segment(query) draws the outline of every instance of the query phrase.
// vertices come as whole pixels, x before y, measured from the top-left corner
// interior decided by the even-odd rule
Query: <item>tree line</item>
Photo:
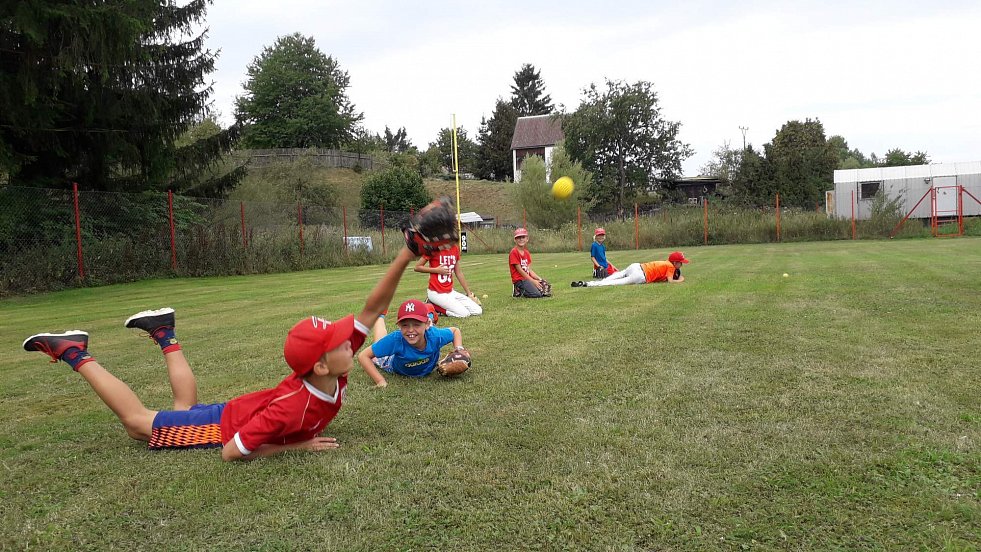
[[[0,180],[18,186],[63,187],[73,180],[83,182],[87,189],[111,191],[171,190],[190,195],[224,197],[243,178],[247,167],[228,162],[231,148],[335,148],[387,156],[393,169],[392,183],[403,183],[447,173],[453,168],[453,130],[444,127],[424,148],[412,144],[405,127],[374,132],[363,127],[364,116],[346,94],[351,79],[338,60],[320,50],[313,39],[297,33],[277,38],[272,45],[264,46],[247,67],[243,93],[235,99],[234,125],[221,129],[212,113],[210,75],[218,53],[205,49],[203,23],[212,0],[107,2],[112,6],[52,0],[23,0],[0,5]],[[670,182],[681,176],[681,163],[695,152],[678,138],[681,122],[665,120],[653,83],[610,80],[584,88],[581,103],[573,110],[555,106],[538,69],[525,63],[514,74],[508,95],[499,97],[474,134],[458,127],[459,172],[485,180],[513,180],[511,141],[518,117],[547,114],[558,119],[566,137],[558,153],[567,173],[581,175],[577,195],[591,208],[623,212],[625,206],[660,189],[659,199],[671,198]],[[788,121],[762,149],[721,147],[702,172],[722,180],[724,194],[750,204],[768,203],[777,190],[789,205],[812,206],[829,186],[833,169],[928,161],[926,154],[891,150],[881,159],[851,149],[840,135],[826,139],[819,120]],[[402,204],[398,194],[378,192],[386,197],[362,197],[366,205],[381,200]],[[414,204],[427,198],[408,190],[402,196]],[[371,181],[365,188],[383,190],[387,184]],[[532,170],[528,174],[541,180],[549,171]]]

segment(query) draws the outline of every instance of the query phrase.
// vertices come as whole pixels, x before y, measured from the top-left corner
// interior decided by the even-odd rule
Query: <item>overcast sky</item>
[[[842,134],[852,148],[881,155],[891,148],[927,152],[933,162],[981,161],[981,11],[981,1],[938,2],[897,0],[876,2],[650,1],[478,2],[356,0],[215,0],[207,15],[209,49],[221,51],[213,78],[215,107],[226,125],[233,119],[235,97],[242,94],[247,65],[278,37],[296,32],[313,37],[321,51],[335,58],[352,79],[348,93],[372,133],[404,126],[413,144],[424,150],[442,127],[451,127],[452,117],[474,138],[482,117],[491,115],[497,97],[509,98],[514,73],[526,62],[537,68],[553,101],[571,111],[580,104],[583,87],[609,79],[653,82],[665,118],[682,123],[679,138],[696,151],[683,165],[684,175],[693,177],[723,143],[740,148],[744,139],[760,149],[787,120],[821,119],[827,136]]]

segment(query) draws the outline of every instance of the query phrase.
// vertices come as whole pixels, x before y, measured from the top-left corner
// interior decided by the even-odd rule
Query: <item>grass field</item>
[[[477,293],[487,293],[484,317],[458,321],[476,365],[457,380],[389,378],[389,388],[375,389],[356,367],[344,408],[325,434],[339,438],[343,448],[322,454],[294,453],[244,464],[223,464],[217,451],[150,452],[125,436],[118,422],[71,369],[19,348],[29,333],[79,328],[92,333],[91,352],[155,408],[168,407],[170,393],[158,348],[121,325],[137,310],[168,305],[178,309],[178,333],[197,375],[201,401],[215,402],[277,383],[286,373],[281,341],[292,323],[310,312],[333,318],[355,311],[384,267],[374,266],[260,276],[161,280],[8,299],[0,302],[0,467],[0,549],[490,550],[977,550],[981,533],[981,238],[724,246],[687,249],[686,283],[573,290],[567,284],[588,274],[586,253],[539,254],[532,266],[555,284],[556,297],[539,301],[512,299],[503,255],[464,257],[464,272]],[[409,271],[395,300],[423,294],[425,278]],[[617,265],[666,256],[659,251],[611,251]]]

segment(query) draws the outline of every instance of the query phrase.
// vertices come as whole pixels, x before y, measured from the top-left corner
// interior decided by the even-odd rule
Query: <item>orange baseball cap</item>
[[[514,237],[515,239],[519,237],[526,237],[528,236],[528,232],[526,228],[517,228],[514,232]]]
[[[597,227],[594,232],[594,236],[603,235],[607,234],[606,233],[605,229],[601,227]]]
[[[297,375],[302,376],[310,372],[325,353],[334,349],[351,338],[354,330],[354,315],[349,315],[333,323],[327,320],[314,316],[299,321],[290,329],[284,344],[284,356],[287,363]]]
[[[675,251],[670,254],[668,258],[668,262],[680,262],[686,264],[690,262],[689,260],[684,257],[683,253],[679,251]]]

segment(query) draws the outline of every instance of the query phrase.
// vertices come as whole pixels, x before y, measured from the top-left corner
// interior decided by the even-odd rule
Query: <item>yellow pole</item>
[[[457,224],[458,222],[458,235],[462,232],[460,217],[460,188],[459,171],[458,156],[457,133],[455,114],[453,114],[453,134],[452,138],[453,146],[453,166],[455,174],[456,188]]]

